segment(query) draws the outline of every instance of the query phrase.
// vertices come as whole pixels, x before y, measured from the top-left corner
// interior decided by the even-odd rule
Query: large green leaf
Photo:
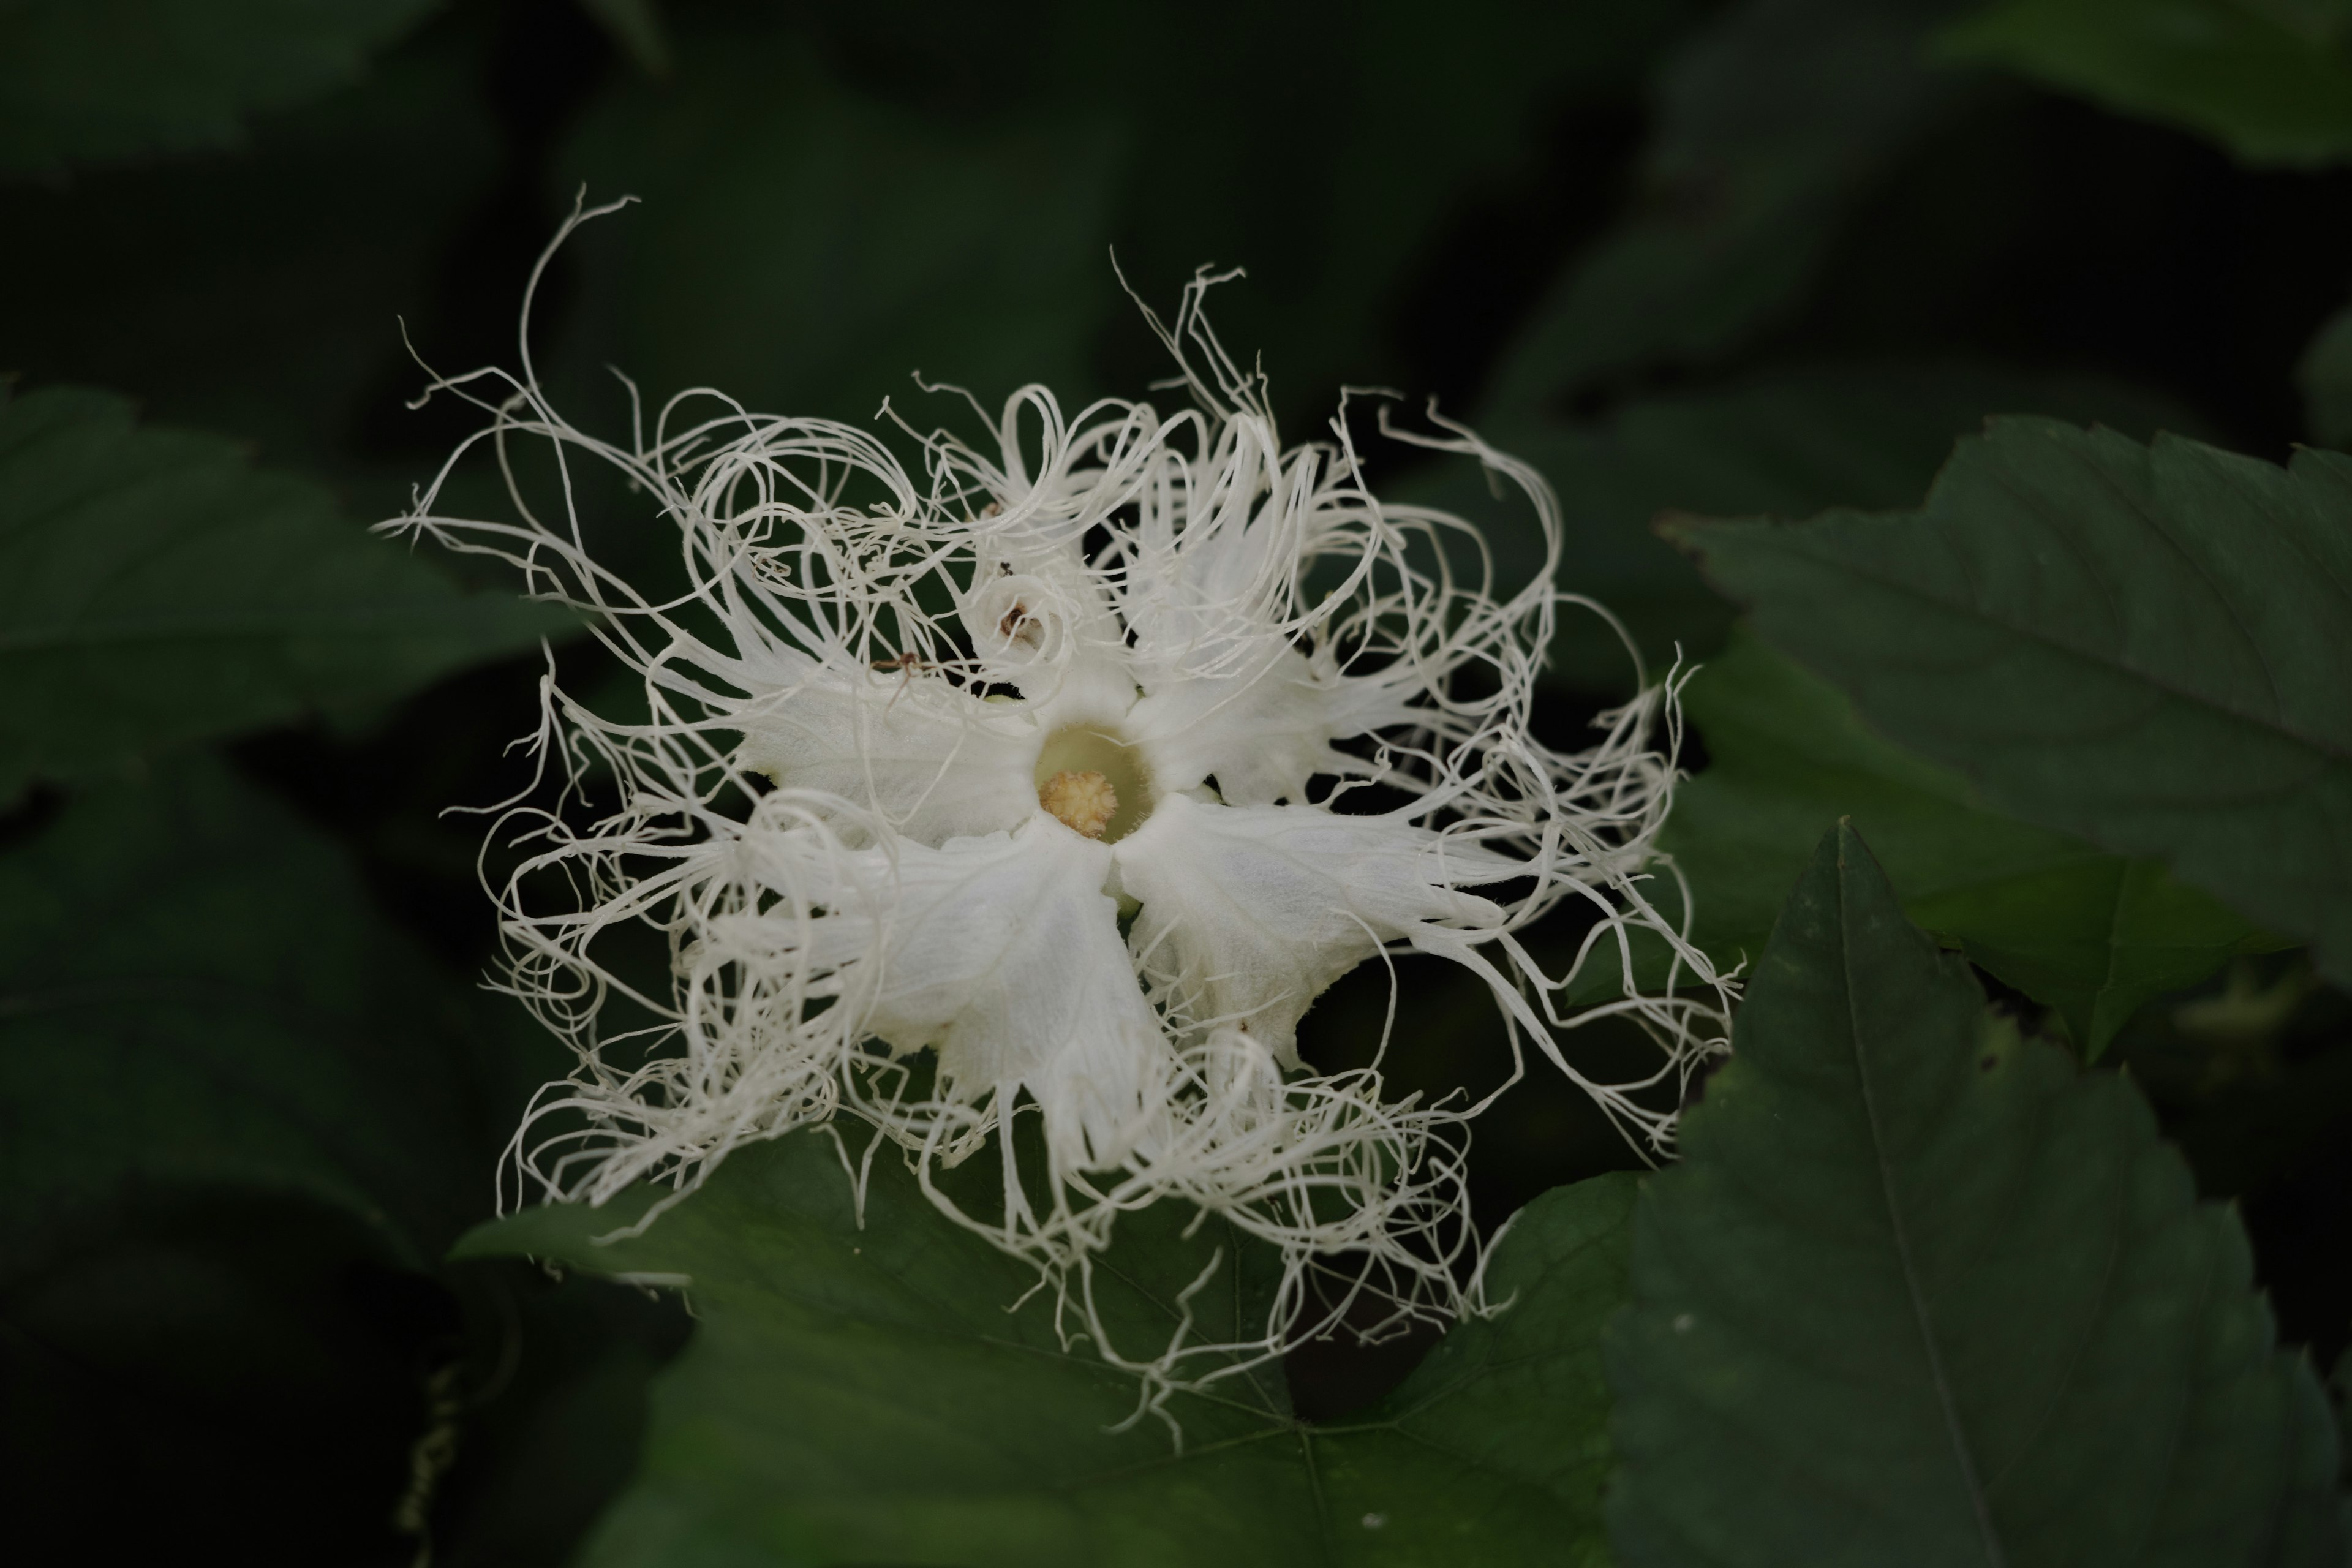
[[[2163,435],[2150,446],[2043,419],[2001,419],[1959,447],[1919,511],[1882,516],[1834,511],[1797,526],[1737,521],[1676,529],[1726,593],[1750,605],[1761,636],[1852,695],[1872,728],[1973,778],[1994,806],[2132,855],[2161,857],[2183,881],[2208,889],[2282,935],[2310,940],[2325,972],[2352,978],[2352,458],[2305,450],[2289,470]]]
[[[0,1436],[21,1538],[78,1541],[94,1561],[147,1561],[172,1552],[257,1563],[404,1560],[391,1516],[410,1479],[410,1447],[429,1424],[424,1378],[450,1358],[444,1298],[416,1273],[492,1206],[494,1163],[520,1107],[545,1067],[499,1028],[508,1010],[439,971],[372,913],[357,872],[318,832],[209,760],[178,763],[147,784],[93,787],[0,858],[0,1176],[11,1196],[0,1219]]]
[[[1521,413],[1634,366],[1702,361],[1743,342],[1794,308],[1836,235],[1845,209],[1961,97],[1960,85],[1927,68],[1919,49],[1929,30],[1951,13],[1955,0],[1746,0],[1677,57],[1663,78],[1636,205],[1620,224],[1561,275],[1495,375],[1485,400],[1491,416]]]
[[[250,467],[231,443],[179,430],[137,427],[124,400],[96,391],[49,388],[0,405],[0,802],[15,796],[33,776],[67,778],[121,770],[174,744],[401,695],[457,667],[518,649],[572,624],[566,616],[501,595],[470,596],[395,542],[372,537],[308,482]]]
[[[1658,55],[1686,32],[1700,7],[1684,0],[1453,0],[1438,26],[1421,0],[1361,0],[1354,5],[1267,5],[1254,0],[1160,0],[1160,5],[1075,5],[1056,67],[1066,79],[1087,80],[1128,121],[1129,151],[1117,229],[1121,263],[1148,300],[1163,305],[1192,269],[1209,260],[1246,265],[1249,279],[1216,296],[1216,319],[1226,342],[1260,356],[1295,435],[1320,436],[1340,384],[1399,384],[1409,349],[1421,367],[1461,362],[1454,344],[1399,342],[1401,321],[1440,288],[1491,289],[1492,266],[1456,284],[1448,248],[1466,231],[1480,249],[1541,251],[1545,238],[1500,233],[1465,207],[1507,207],[1540,236],[1562,201],[1549,169],[1564,154],[1582,192],[1613,189],[1614,148],[1601,153],[1591,137],[1563,138],[1559,123],[1633,99]],[[1130,374],[1166,374],[1142,332],[1120,321],[1111,340],[1142,351]],[[1441,304],[1446,327],[1496,310],[1474,295]],[[1137,78],[1092,69],[1105,57],[1132,62]],[[1169,135],[1163,110],[1183,103],[1185,132]],[[1304,163],[1268,154],[1275,148],[1303,149]],[[1396,112],[1402,104],[1429,104],[1432,112]],[[1543,263],[1503,261],[1507,274]]]
[[[2282,946],[2206,894],[2179,884],[2158,864],[2111,855],[2079,838],[2015,821],[1988,809],[1965,778],[1892,746],[1864,726],[1840,691],[1744,636],[1685,687],[1686,710],[1707,747],[1708,767],[1681,789],[1663,843],[1692,881],[1700,944],[1725,960],[1760,954],[1778,910],[1823,832],[1849,815],[1868,836],[1913,921],[1956,943],[1989,972],[2060,1012],[2086,1053],[2095,1058],[2143,1001],[2202,981],[2231,956]]]
[[[1560,585],[1599,600],[1623,621],[1655,673],[1677,657],[1704,658],[1720,645],[1733,611],[1651,526],[1662,513],[1801,515],[1833,506],[1896,507],[1922,494],[1959,436],[1979,430],[1990,414],[2031,412],[2107,424],[2142,435],[2193,424],[2193,416],[2169,401],[2105,378],[2034,373],[1992,363],[1943,359],[1915,363],[1852,363],[1801,365],[1751,374],[1712,387],[1633,399],[1594,421],[1510,418],[1481,431],[1498,447],[1535,465],[1559,492],[1566,522]],[[1540,566],[1541,544],[1525,508],[1497,509],[1471,464],[1441,466],[1418,495],[1482,521],[1504,581],[1516,584]],[[1594,616],[1564,610],[1552,652],[1550,678],[1585,691],[1632,693],[1633,670],[1615,636]]]
[[[491,62],[489,14],[474,7],[384,57],[354,89],[273,118],[242,155],[85,174],[67,184],[0,187],[0,232],[40,236],[40,243],[0,247],[0,366],[32,382],[133,388],[150,417],[232,433],[257,444],[264,459],[366,489],[339,493],[364,519],[391,515],[437,465],[454,437],[448,425],[400,409],[425,379],[402,343],[401,321],[450,360],[487,351],[455,347],[436,295],[454,275],[469,302],[474,342],[511,343],[514,300],[504,279],[518,258],[498,255],[476,220],[457,268],[448,266],[452,241],[493,190],[505,155],[492,106],[478,87]],[[517,216],[520,243],[536,247],[555,220]]]
[[[634,192],[644,204],[576,239],[585,286],[581,310],[595,359],[621,365],[656,399],[694,385],[714,386],[750,408],[866,421],[887,396],[920,428],[970,415],[917,389],[912,374],[965,386],[992,404],[1032,379],[1066,388],[1083,381],[1087,339],[1117,295],[1105,251],[1118,142],[1100,122],[980,131],[860,99],[827,80],[797,47],[761,28],[745,39],[704,28],[678,37],[680,92],[628,77],[591,114],[558,167],[602,196]],[[625,418],[600,366],[593,395]]]
[[[2304,397],[2306,431],[2315,442],[2339,447],[2352,442],[2352,308],[2346,308],[2328,317],[2297,362],[2295,378]]]
[[[657,1385],[644,1470],[593,1539],[585,1561],[599,1565],[924,1561],[970,1564],[1423,1563],[1467,1549],[1483,1563],[1600,1563],[1599,1490],[1607,1465],[1597,1329],[1620,1298],[1630,1178],[1610,1176],[1550,1193],[1522,1213],[1489,1263],[1490,1295],[1508,1310],[1459,1326],[1403,1385],[1371,1411],[1326,1428],[1295,1420],[1271,1368],[1171,1401],[1182,1447],[1156,1421],[1112,1431],[1137,1408],[1137,1384],[1103,1365],[1090,1345],[1059,1343],[1045,1299],[1011,1310],[1035,1278],[931,1209],[895,1154],[876,1161],[860,1222],[841,1154],[823,1133],[738,1150],[700,1191],[633,1237],[598,1242],[645,1208],[642,1193],[604,1210],[532,1210],[467,1239],[462,1255],[521,1251],[594,1270],[686,1279],[699,1327],[687,1352]],[[1200,1335],[1249,1332],[1265,1303],[1253,1289],[1265,1259],[1213,1225],[1188,1240],[1174,1205],[1128,1216],[1097,1289],[1105,1322],[1127,1352],[1158,1350],[1178,1322],[1177,1297],[1221,1251],[1216,1277],[1192,1299]]]
[[[33,1265],[47,1239],[65,1243],[89,1215],[134,1195],[221,1188],[283,1194],[358,1216],[394,1261],[425,1266],[490,1205],[492,1165],[539,1067],[485,1019],[507,1013],[437,971],[373,913],[355,871],[321,835],[207,759],[176,763],[155,783],[95,788],[0,866],[0,1175],[21,1198],[0,1219],[10,1268]]]
[[[2307,166],[2352,158],[2352,57],[2341,47],[2351,15],[2331,0],[1994,0],[1939,37],[1939,51],[1950,58],[1999,66],[2124,113],[2185,128],[2213,138],[2248,163]]]
[[[437,5],[439,0],[15,0],[0,7],[0,174],[55,173],[69,161],[112,160],[236,145],[245,115],[319,93],[357,74],[367,53],[395,37]]]
[[[1163,311],[1203,263],[1246,266],[1249,279],[1215,295],[1218,329],[1244,362],[1262,356],[1276,405],[1295,434],[1320,434],[1342,384],[1426,383],[1433,359],[1467,373],[1486,350],[1454,324],[1490,319],[1490,268],[1455,288],[1466,252],[1453,237],[1475,233],[1477,256],[1504,252],[1507,272],[1538,267],[1558,222],[1552,164],[1565,158],[1572,178],[1605,189],[1613,162],[1572,131],[1606,122],[1699,8],[1689,0],[1454,0],[1439,26],[1417,0],[1365,0],[1344,7],[1241,0],[1042,0],[1021,26],[955,0],[821,0],[793,8],[793,33],[821,38],[829,76],[880,101],[918,108],[957,146],[983,145],[1025,125],[1049,137],[1109,133],[1118,143],[1115,187],[1104,201],[1104,230],[1066,258],[1069,311],[1106,321],[1097,353],[1073,369],[1125,395],[1170,373],[1164,353],[1116,290],[1101,240],[1115,239],[1119,266],[1142,296]],[[1034,371],[1066,396],[1091,391],[1039,357],[1007,363],[1008,387]],[[981,313],[1030,303],[1025,291],[995,286],[974,296]],[[949,340],[938,335],[890,367],[901,388],[908,362],[931,366]],[[773,27],[744,30],[727,47],[776,55]],[[1431,303],[1444,324],[1439,342],[1420,335]],[[742,199],[763,202],[779,183],[751,179]],[[1037,165],[1033,191],[1064,165],[1050,153]],[[944,224],[930,242],[971,243]],[[680,31],[707,30],[708,21],[680,13]],[[698,80],[691,57],[678,80],[689,91]],[[1041,242],[1068,224],[1040,218]],[[1484,215],[1507,210],[1505,233]]]
[[[2196,1204],[2189,1176],[2127,1080],[2091,1074],[1992,1016],[1964,963],[1916,930],[1851,826],[1828,834],[1777,925],[1738,1020],[1734,1056],[1683,1123],[1681,1163],[1651,1178],[1636,1213],[1631,1304],[1611,1331],[1609,1367],[1622,1465],[1611,1489],[1611,1539],[1628,1565],[1855,1564],[2322,1564],[2341,1560],[2332,1493],[2336,1448],[2324,1397],[2305,1362],[2276,1349],[2240,1223],[2229,1209]]]

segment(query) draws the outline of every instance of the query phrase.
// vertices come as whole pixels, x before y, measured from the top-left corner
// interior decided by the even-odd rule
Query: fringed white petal
[[[1297,1067],[1296,1026],[1315,999],[1337,979],[1393,941],[1410,941],[1425,926],[1496,929],[1506,918],[1499,905],[1457,887],[1525,875],[1519,864],[1393,816],[1344,816],[1312,807],[1219,806],[1174,796],[1116,850],[1122,890],[1141,903],[1129,940],[1139,964],[1178,1015],[1198,1026],[1228,1025],[1261,1042],[1285,1067]]]
[[[1118,901],[1104,890],[1111,870],[1111,848],[1068,831],[1033,805],[1029,820],[1013,833],[952,840],[938,849],[909,844],[856,853],[843,903],[815,922],[807,957],[817,965],[844,969],[843,995],[860,1013],[862,1031],[902,1052],[935,1047],[940,1095],[972,1104],[994,1093],[1000,1117],[1024,1089],[1043,1110],[1049,1146],[1060,1168],[1072,1171],[1117,1163],[1146,1131],[1146,1087],[1159,1082],[1171,1052],[1157,1015],[1140,993],[1118,928]]]
[[[1286,647],[1255,673],[1171,679],[1148,687],[1128,718],[1128,728],[1150,752],[1156,775],[1169,791],[1189,790],[1213,778],[1219,795],[1230,805],[1252,805],[1305,802],[1311,778],[1367,774],[1376,771],[1363,760],[1335,750],[1331,742],[1411,720],[1414,710],[1392,689],[1318,668],[1307,658]]]
[[[978,699],[910,664],[898,670],[819,670],[803,683],[749,705],[736,717],[742,734],[737,765],[770,777],[782,787],[833,795],[878,817],[906,837],[926,846],[1010,829],[1035,812],[1036,797],[1030,767],[1040,742],[1033,716]]]

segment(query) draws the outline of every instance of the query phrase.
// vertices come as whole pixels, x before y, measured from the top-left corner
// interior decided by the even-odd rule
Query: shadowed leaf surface
[[[1924,491],[1960,436],[1978,432],[1990,414],[2035,413],[2106,424],[2138,434],[2185,427],[2192,417],[2171,401],[2104,377],[2044,374],[1984,362],[1934,360],[1916,363],[1833,363],[1766,370],[1710,387],[1631,399],[1598,420],[1508,417],[1480,434],[1540,471],[1559,494],[1565,531],[1560,585],[1597,599],[1625,625],[1656,677],[1677,658],[1704,658],[1720,646],[1733,612],[1651,524],[1663,513],[1802,515],[1834,506],[1889,508],[1910,504]],[[1496,508],[1471,464],[1451,463],[1415,493],[1483,523],[1504,583],[1517,584],[1542,564],[1541,539],[1526,507]],[[1553,645],[1549,678],[1586,692],[1633,692],[1633,669],[1621,641],[1598,616],[1564,610]]]
[[[365,521],[395,510],[442,455],[437,433],[411,457],[355,450],[380,415],[392,437],[412,438],[418,418],[397,408],[424,381],[401,340],[404,320],[427,349],[446,346],[435,277],[455,229],[493,189],[503,153],[497,120],[477,94],[490,55],[485,10],[472,7],[384,58],[355,89],[273,118],[249,148],[235,155],[87,174],[64,184],[0,187],[0,233],[39,234],[40,244],[0,247],[0,366],[37,384],[132,388],[145,415],[251,441],[264,460],[344,484],[360,478],[368,492],[338,496]],[[467,247],[467,294],[495,300],[499,343],[511,342],[511,300],[478,275],[478,239]],[[545,238],[533,217],[530,243]]]
[[[1118,137],[1091,120],[1045,127],[947,126],[838,89],[797,48],[744,47],[722,28],[680,37],[680,68],[698,87],[679,95],[632,76],[593,110],[560,167],[588,181],[593,201],[634,193],[646,205],[593,226],[577,239],[585,287],[581,313],[596,352],[636,378],[653,404],[691,386],[712,386],[752,409],[866,422],[887,396],[919,429],[971,417],[961,400],[924,395],[911,377],[967,386],[991,406],[1033,379],[1067,395],[1083,378],[1086,342],[1116,296],[1116,280],[1104,258]],[[625,416],[601,368],[594,395]]]
[[[0,405],[0,802],[14,797],[32,777],[68,778],[121,771],[173,745],[402,695],[452,669],[516,649],[573,625],[570,616],[502,595],[470,596],[395,542],[372,537],[308,482],[249,466],[230,442],[185,431],[135,426],[129,404],[111,394],[49,388]]]
[[[236,145],[247,113],[295,102],[355,76],[368,52],[392,40],[436,5],[440,0],[18,0],[0,9],[0,174],[56,173],[70,161],[118,160]]]
[[[2146,447],[2116,433],[2018,417],[1961,444],[1919,511],[1885,516],[1836,511],[1792,527],[1749,521],[1682,525],[1675,531],[1727,595],[1750,605],[1760,635],[1851,695],[1872,728],[1973,778],[1994,806],[2132,855],[2162,858],[2183,881],[2212,892],[2282,935],[2309,939],[2324,973],[2352,977],[2352,458],[2305,450],[2288,470],[2171,436]]]
[[[876,1160],[860,1229],[842,1160],[829,1138],[813,1131],[737,1151],[700,1190],[634,1237],[598,1244],[648,1201],[639,1194],[603,1210],[542,1207],[467,1237],[463,1254],[524,1251],[595,1270],[686,1279],[698,1323],[692,1345],[658,1384],[644,1472],[601,1527],[585,1561],[601,1565],[927,1561],[984,1564],[1423,1563],[1456,1550],[1492,1563],[1600,1563],[1599,1491],[1607,1466],[1597,1328],[1620,1298],[1629,1179],[1607,1176],[1545,1195],[1523,1213],[1489,1265],[1490,1291],[1510,1310],[1457,1328],[1398,1391],[1353,1420],[1321,1428],[1291,1418],[1277,1370],[1266,1367],[1170,1400],[1183,1446],[1151,1419],[1114,1432],[1138,1407],[1138,1384],[1104,1365],[1088,1343],[1061,1344],[1044,1297],[1009,1311],[1035,1281],[1029,1271],[937,1215],[893,1153]],[[1212,1226],[1187,1240],[1176,1205],[1122,1218],[1120,1240],[1097,1278],[1097,1307],[1123,1352],[1157,1352],[1179,1321],[1178,1297],[1216,1256],[1215,1274],[1191,1300],[1200,1337],[1228,1338],[1262,1320],[1265,1256]]]
[[[504,1013],[436,969],[370,910],[359,877],[330,841],[209,760],[190,760],[147,784],[97,787],[0,859],[0,1173],[15,1196],[0,1225],[0,1451],[23,1500],[16,1521],[26,1540],[75,1540],[97,1561],[146,1561],[213,1543],[250,1563],[406,1560],[391,1515],[410,1478],[409,1447],[428,1424],[424,1384],[451,1328],[444,1298],[421,1274],[465,1226],[490,1210],[496,1154],[541,1068],[489,1021]]]
[[[2328,1563],[2341,1559],[2332,1489],[2336,1450],[2325,1400],[2306,1363],[2277,1350],[2235,1214],[2195,1200],[2188,1173],[2126,1080],[2091,1073],[1990,1015],[1966,964],[1913,927],[1858,834],[1844,825],[1826,836],[1780,920],[1737,1021],[1734,1057],[1684,1122],[1681,1163],[1652,1177],[1637,1210],[1630,1306],[1612,1329],[1608,1366],[1623,1466],[1611,1489],[1611,1538],[1627,1564],[1862,1564]]]
[[[1557,280],[1497,369],[1484,403],[1496,416],[1539,410],[1555,397],[1643,364],[1701,363],[1748,340],[1797,308],[1851,205],[1957,100],[1963,85],[1928,69],[1919,53],[1928,31],[1955,9],[1953,0],[1746,0],[1671,60],[1656,93],[1655,134],[1642,163],[1633,209]]]
[[[496,1029],[506,1012],[439,972],[372,911],[353,868],[316,831],[207,758],[178,763],[152,784],[107,785],[77,801],[36,838],[0,859],[0,1153],[11,1187],[40,1197],[8,1211],[9,1264],[29,1266],[49,1241],[67,1242],[89,1210],[149,1193],[221,1188],[283,1194],[355,1216],[396,1263],[427,1267],[462,1228],[489,1207],[494,1159],[541,1067]]]
[[[2352,157],[2352,58],[2342,46],[2352,14],[2326,15],[2330,2],[2265,4],[2261,0],[1997,0],[1947,31],[1937,42],[1947,58],[2001,67],[2055,89],[2082,95],[2113,110],[2183,128],[2210,137],[2249,163],[2307,166]]]
[[[2336,312],[2325,321],[2296,364],[2295,377],[2304,398],[2305,432],[2317,444],[2341,447],[2352,439],[2352,307]]]
[[[1686,711],[1707,745],[1709,766],[1680,791],[1663,844],[1694,884],[1699,943],[1726,963],[1760,955],[1777,911],[1822,833],[1848,815],[1868,837],[1913,921],[1952,942],[2000,979],[2060,1012],[2085,1055],[2095,1058],[2142,1002],[2200,983],[2232,956],[2284,946],[2201,891],[2180,885],[2154,862],[2116,857],[2079,838],[2010,819],[1989,809],[1965,778],[1890,745],[1862,723],[1843,694],[1751,638],[1741,637],[1685,687]]]

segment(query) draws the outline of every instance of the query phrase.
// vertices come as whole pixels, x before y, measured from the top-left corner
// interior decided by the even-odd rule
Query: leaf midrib
[[[1882,1123],[1864,1032],[1855,1007],[1857,977],[1853,963],[1854,945],[1848,923],[1851,908],[1844,885],[1844,854],[1840,851],[1839,959],[1851,1045],[1873,1151],[1906,1298],[1910,1303],[1947,1432],[1978,1522],[1988,1562],[1998,1568],[2006,1561],[1963,1429],[1935,1334],[1932,1314],[1918,1280]]]

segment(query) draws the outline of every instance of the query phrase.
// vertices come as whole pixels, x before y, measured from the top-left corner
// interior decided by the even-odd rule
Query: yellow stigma
[[[1045,811],[1070,828],[1087,837],[1100,839],[1118,809],[1118,795],[1105,773],[1096,771],[1062,771],[1052,775],[1039,789],[1039,803]]]

